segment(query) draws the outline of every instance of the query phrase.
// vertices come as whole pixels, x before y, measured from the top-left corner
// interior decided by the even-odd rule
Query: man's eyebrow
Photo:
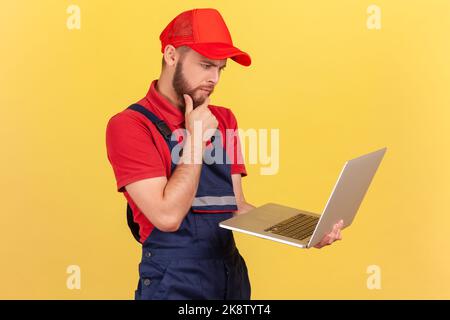
[[[216,64],[211,61],[207,60],[201,60],[201,62],[206,63],[207,63],[214,66],[218,67],[220,66]],[[224,65],[220,67],[222,69],[226,67],[226,62]]]

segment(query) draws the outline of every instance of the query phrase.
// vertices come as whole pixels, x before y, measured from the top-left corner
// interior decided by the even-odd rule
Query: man
[[[108,158],[113,168],[117,182],[117,189],[125,195],[129,205],[128,213],[132,215],[131,226],[139,226],[134,231],[143,248],[142,260],[139,266],[139,280],[135,299],[250,299],[251,290],[246,264],[236,247],[232,232],[218,227],[218,223],[237,214],[242,214],[255,207],[245,201],[240,178],[246,175],[245,165],[240,162],[240,150],[238,138],[233,140],[225,139],[227,129],[237,130],[237,122],[231,110],[209,104],[211,95],[229,58],[242,65],[249,66],[252,60],[248,54],[234,47],[230,34],[220,13],[214,9],[194,9],[182,13],[173,19],[160,35],[163,66],[159,79],[153,81],[145,98],[111,118],[108,124],[106,136]],[[341,238],[340,233],[341,225],[336,225],[334,229],[317,247],[321,247]],[[205,152],[211,154],[211,147],[216,151],[224,151],[222,161],[204,163]],[[184,128],[183,134],[174,134]],[[199,143],[195,136],[203,137]]]

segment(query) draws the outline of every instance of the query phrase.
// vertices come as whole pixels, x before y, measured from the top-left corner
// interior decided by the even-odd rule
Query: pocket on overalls
[[[169,261],[157,261],[153,260],[143,260],[139,265],[139,273],[140,277],[139,282],[138,289],[135,296],[143,300],[157,299],[160,294],[164,289],[163,285],[163,281],[165,277],[167,269],[170,263]]]

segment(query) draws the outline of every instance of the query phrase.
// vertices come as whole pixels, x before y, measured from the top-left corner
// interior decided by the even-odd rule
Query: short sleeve
[[[125,185],[144,179],[162,176],[166,176],[166,172],[164,163],[152,137],[149,128],[139,119],[122,112],[112,117],[107,124],[106,133],[106,143],[108,159],[113,169],[116,181],[118,192],[125,192]]]

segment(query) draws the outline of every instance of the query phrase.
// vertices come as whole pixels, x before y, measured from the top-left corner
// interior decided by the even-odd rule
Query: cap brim
[[[196,44],[188,44],[188,46],[200,54],[210,59],[217,60],[225,59],[230,58],[236,62],[244,66],[251,66],[251,60],[250,56],[246,53],[231,45],[226,44],[222,43],[204,43],[200,44],[198,43]]]

